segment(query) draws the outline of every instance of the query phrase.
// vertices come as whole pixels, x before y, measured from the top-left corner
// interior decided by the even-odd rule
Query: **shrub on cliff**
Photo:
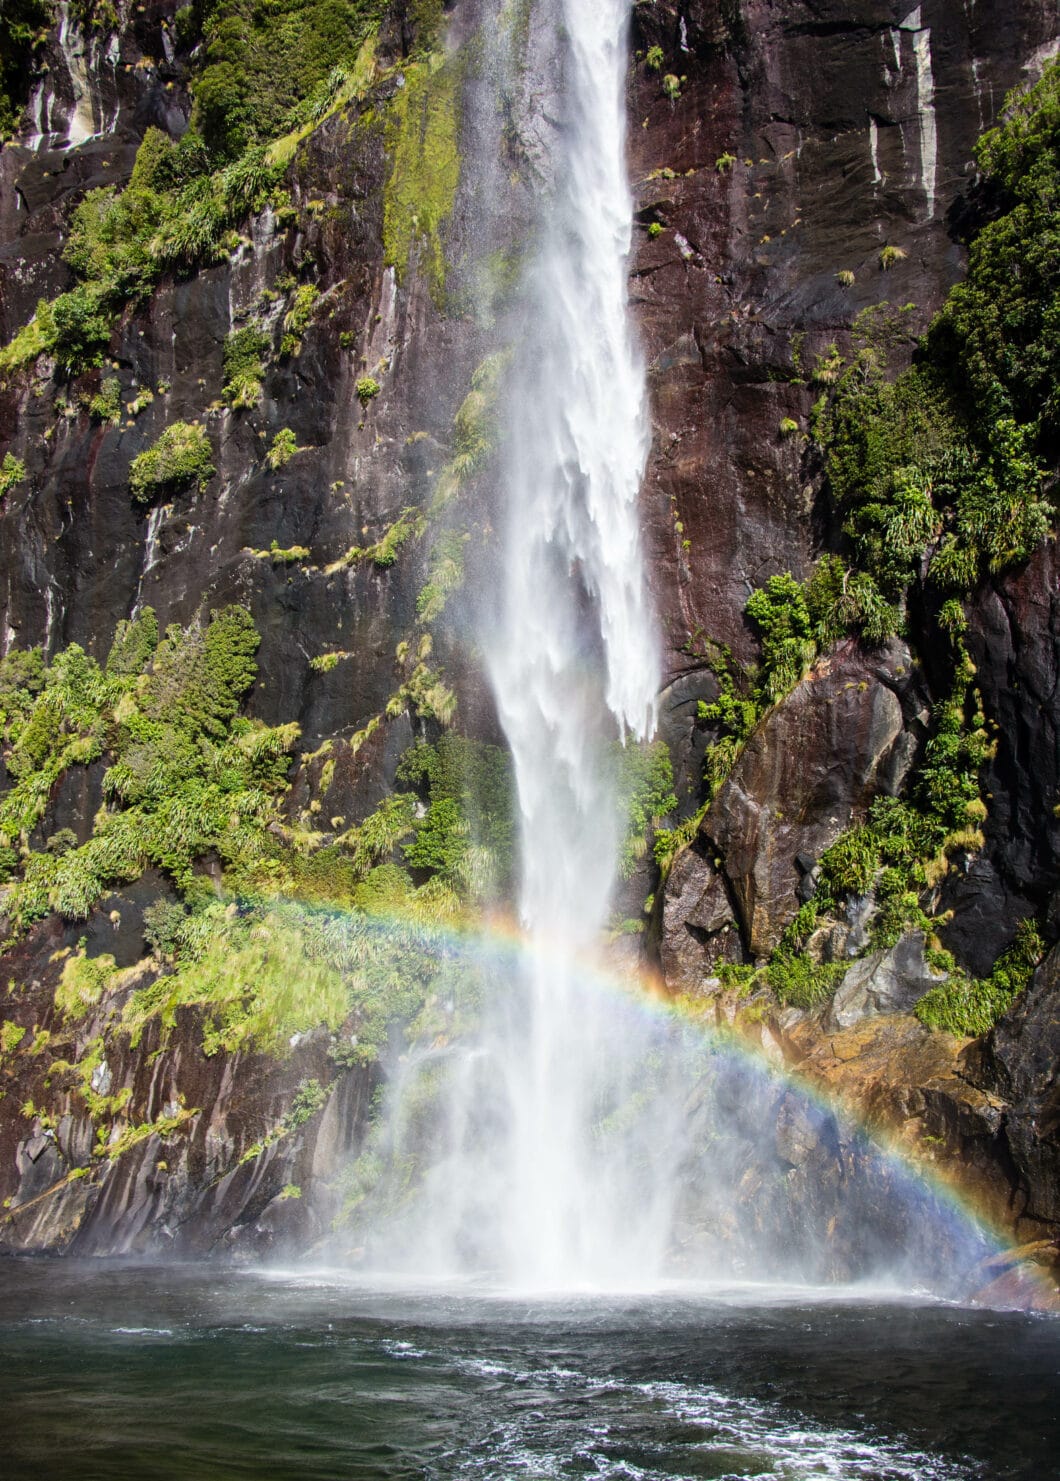
[[[841,375],[834,398],[820,402],[814,419],[832,489],[856,563],[875,580],[888,600],[901,602],[911,584],[926,578],[949,591],[970,591],[984,575],[1027,559],[1047,532],[1053,511],[1045,495],[1045,458],[1055,457],[1060,441],[1060,173],[1060,63],[1052,62],[1034,88],[1010,97],[1001,123],[981,138],[976,153],[999,212],[971,242],[967,278],[954,288],[917,350],[914,365],[896,378],[887,377],[887,353],[903,336],[903,311],[877,305],[855,321],[855,358]]]
[[[929,336],[929,350],[940,364],[951,364],[958,393],[990,424],[1009,419],[1032,428],[1042,448],[1054,453],[1060,443],[1060,336],[1057,325],[1060,308],[1060,62],[1048,62],[1037,85],[1009,96],[1000,124],[982,137],[976,148],[977,163],[1001,200],[1002,213],[982,229],[971,244],[967,279],[953,289]]]
[[[174,496],[195,486],[202,491],[216,471],[212,461],[212,450],[206,431],[197,423],[176,422],[166,428],[154,444],[134,458],[130,467],[130,490],[135,503],[147,505],[160,498]]]
[[[0,12],[0,141],[10,137],[17,126],[28,97],[34,51],[42,39],[51,18],[50,7],[46,0],[6,0]]]
[[[223,352],[224,380],[222,392],[223,399],[235,410],[251,409],[257,405],[261,396],[264,373],[264,360],[270,348],[270,338],[256,325],[252,324],[234,331],[227,337]]]
[[[1012,943],[998,959],[989,977],[976,980],[968,979],[955,970],[948,981],[930,990],[916,1005],[916,1016],[928,1027],[943,1030],[958,1036],[979,1036],[988,1032],[1027,986],[1045,950],[1044,943],[1033,921],[1024,920],[1018,926]]]
[[[353,58],[385,10],[384,0],[275,0],[267,7],[258,0],[221,0],[207,11],[204,24],[205,62],[194,84],[193,124],[216,154],[231,159],[252,144],[276,135],[294,105],[321,84],[337,64]]]
[[[150,608],[119,629],[105,670],[75,644],[46,667],[26,653],[8,655],[0,665],[0,703],[9,785],[0,796],[0,847],[17,850],[22,873],[7,904],[8,921],[21,927],[54,909],[72,919],[84,917],[108,886],[137,878],[149,864],[166,870],[179,885],[190,887],[195,860],[212,851],[224,862],[242,867],[266,853],[298,730],[294,725],[266,728],[239,717],[239,707],[256,675],[257,632],[248,612],[233,606],[214,613],[207,624],[170,628],[159,643],[157,622]],[[105,805],[94,818],[92,836],[79,847],[33,850],[29,843],[59,779],[70,769],[104,757],[110,762],[102,780]]]

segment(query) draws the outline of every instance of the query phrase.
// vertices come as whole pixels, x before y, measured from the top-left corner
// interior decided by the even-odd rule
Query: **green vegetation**
[[[976,155],[1000,209],[972,242],[966,280],[953,289],[905,372],[889,378],[888,355],[907,337],[906,310],[880,305],[855,322],[855,357],[836,377],[834,394],[817,408],[814,430],[825,451],[830,484],[859,573],[872,580],[884,600],[900,612],[911,584],[926,582],[949,594],[969,592],[983,576],[1025,560],[1047,532],[1052,518],[1043,462],[1058,450],[1060,343],[1054,324],[1060,293],[1060,64],[1053,62],[1035,87],[1009,100],[1002,124],[981,138]]]
[[[647,234],[650,240],[655,240],[662,234],[664,229],[661,223],[655,221],[650,223],[647,229]]]
[[[322,673],[329,673],[336,669],[340,661],[352,659],[354,655],[348,652],[333,650],[316,656],[310,660],[310,669],[315,672]]]
[[[650,836],[659,830],[663,821],[678,808],[669,749],[662,740],[644,744],[616,744],[612,749],[611,758],[615,774],[615,796],[627,826],[620,845],[619,871],[622,878],[629,878],[649,851]]]
[[[84,954],[82,942],[82,950],[66,959],[55,996],[55,1007],[67,1018],[81,1018],[100,1002],[116,974],[116,963],[113,955],[105,954],[90,958]]]
[[[26,477],[26,467],[24,462],[14,456],[11,452],[6,452],[0,466],[0,501]]]
[[[442,614],[450,596],[463,585],[465,570],[465,552],[468,536],[456,530],[442,530],[435,540],[430,555],[428,580],[417,596],[417,614],[421,623],[428,625],[436,621]]]
[[[726,151],[716,159],[715,164],[716,171],[719,173],[726,173],[731,171],[734,167],[737,161],[736,156],[730,152]]]
[[[384,259],[403,280],[414,248],[419,247],[419,268],[440,307],[445,303],[446,261],[441,233],[454,205],[461,167],[459,145],[461,64],[458,59],[444,61],[434,57],[405,67],[404,84],[393,100],[388,113],[386,143],[391,166],[384,198]]]
[[[370,560],[378,570],[388,569],[395,564],[401,547],[409,540],[421,534],[424,528],[424,517],[420,511],[412,507],[404,509],[398,518],[373,545],[366,547],[353,547],[347,551],[340,564],[350,565],[362,559]]]
[[[8,1054],[16,1050],[24,1038],[26,1033],[25,1027],[16,1023],[12,1020],[4,1020],[0,1025],[0,1055]]]
[[[121,387],[117,377],[111,376],[102,381],[99,392],[92,396],[88,403],[89,414],[95,420],[117,425],[121,417]]]
[[[415,791],[427,805],[425,815],[414,823],[414,836],[402,851],[412,869],[431,872],[460,895],[479,901],[496,900],[510,883],[514,859],[513,785],[510,760],[506,752],[447,732],[434,745],[418,744],[404,755],[397,780]]]
[[[185,492],[194,486],[203,491],[216,471],[212,461],[212,450],[206,430],[197,423],[176,422],[167,427],[153,445],[135,457],[130,466],[130,490],[135,503],[144,505]]]
[[[288,428],[283,428],[275,433],[265,460],[267,465],[271,471],[276,472],[283,468],[300,449],[297,443],[294,432]]]
[[[268,6],[257,0],[217,0],[200,14],[206,61],[195,83],[193,125],[213,154],[228,160],[280,133],[300,104],[309,115],[319,104],[319,93],[335,68],[355,55],[377,25],[385,7],[382,0],[272,0]]]
[[[713,796],[763,712],[803,676],[816,653],[850,631],[875,644],[902,630],[911,593],[924,590],[939,627],[935,664],[949,656],[950,690],[934,707],[929,734],[901,798],[882,797],[823,854],[815,897],[799,912],[767,970],[767,982],[783,1001],[808,1006],[833,988],[833,973],[804,957],[811,931],[853,897],[873,896],[871,945],[890,946],[907,929],[933,930],[923,902],[952,865],[980,849],[986,809],[979,774],[994,750],[964,643],[964,599],[984,577],[1027,559],[1052,524],[1044,461],[1058,449],[1054,380],[1060,363],[1054,324],[1060,277],[1056,251],[1060,165],[1060,69],[1054,63],[1027,97],[1012,104],[1006,122],[981,142],[979,156],[1001,211],[973,242],[968,274],[918,345],[907,328],[912,307],[876,306],[856,319],[851,363],[845,365],[834,346],[816,359],[811,378],[824,389],[812,421],[843,532],[845,557],[824,555],[806,582],[773,576],[746,606],[761,643],[761,660],[753,672],[738,672],[723,649],[707,649],[721,692],[700,714],[721,732],[706,753],[706,796]],[[957,1032],[985,1033],[1025,981],[1042,947],[1029,927],[985,982],[970,983],[958,973],[924,999],[919,1011],[925,1023]],[[896,348],[913,346],[912,366],[895,377],[888,367]],[[658,846],[668,860],[673,841],[662,836]]]
[[[6,0],[0,15],[0,142],[10,137],[15,131],[28,98],[34,54],[51,20],[51,10],[47,0]]]
[[[810,1010],[827,1000],[835,992],[848,966],[844,963],[819,963],[802,953],[782,947],[773,956],[765,970],[765,981],[783,1005]]]
[[[50,355],[63,375],[74,375],[103,363],[118,313],[148,297],[164,273],[185,274],[226,257],[238,246],[237,226],[270,203],[281,213],[294,210],[279,186],[299,142],[332,113],[368,88],[375,74],[374,37],[387,0],[213,0],[179,11],[175,29],[182,47],[195,48],[190,77],[194,104],[191,126],[178,143],[154,127],[146,131],[128,187],[90,190],[72,214],[64,255],[78,282],[50,302],[41,300],[33,317],[0,352],[0,377]],[[411,14],[418,36],[415,58],[404,67],[402,86],[387,112],[392,168],[386,194],[387,260],[404,273],[414,242],[424,241],[432,284],[439,294],[445,271],[438,229],[452,208],[459,168],[457,141],[458,67],[425,54],[441,25],[441,8],[431,0],[420,0]],[[0,136],[12,126],[23,98],[29,55],[51,12],[43,0],[12,0],[0,22]],[[306,283],[297,290],[284,323],[279,355],[296,354],[320,293]],[[233,407],[253,405],[255,376],[227,374],[226,395]],[[88,24],[110,26],[115,16],[105,3],[82,7]],[[110,407],[100,407],[100,419],[112,420]]]
[[[453,426],[453,455],[438,476],[432,501],[432,512],[437,512],[454,499],[466,481],[475,475],[487,462],[494,449],[496,438],[496,405],[510,359],[510,351],[501,351],[489,356],[478,365],[472,375],[470,389],[455,416]]]
[[[1033,973],[1046,948],[1033,922],[1023,921],[1018,928],[1013,942],[997,961],[989,978],[971,981],[955,971],[947,982],[929,991],[916,1006],[916,1014],[925,1025],[960,1036],[979,1036],[988,1032],[1030,982]]]
[[[1032,448],[1055,455],[1060,429],[1060,335],[1056,330],[1060,287],[1060,62],[1047,63],[1040,81],[1027,92],[1010,95],[1000,125],[983,136],[975,150],[980,167],[1006,208],[980,231],[971,245],[967,278],[953,290],[928,335],[928,351],[935,363],[952,366],[956,394],[992,426],[1012,422],[1028,431]]]
[[[0,845],[16,854],[17,879],[6,906],[7,921],[17,931],[53,910],[71,919],[82,919],[108,886],[135,879],[151,864],[190,889],[196,860],[212,850],[225,864],[246,867],[266,850],[298,728],[293,725],[270,729],[238,717],[238,705],[254,680],[257,636],[248,613],[232,606],[214,614],[209,623],[183,631],[172,626],[159,642],[157,624],[151,610],[119,628],[106,669],[74,645],[45,667],[37,651],[11,654],[0,663],[0,717],[10,785],[0,797]],[[92,837],[80,847],[39,850],[32,841],[57,781],[70,769],[102,758],[110,762],[103,778],[104,805],[94,820]]]
[[[789,438],[798,434],[799,430],[799,425],[797,421],[788,417],[781,419],[778,425],[778,432],[781,437],[785,438]]]
[[[372,377],[366,376],[357,380],[355,387],[356,394],[362,406],[366,406],[369,402],[380,394],[381,388],[379,382]]]
[[[652,45],[645,54],[645,64],[648,69],[657,72],[661,70],[665,59],[663,49],[657,45]]]
[[[110,340],[113,316],[123,305],[147,298],[163,272],[187,272],[226,254],[235,242],[228,234],[250,211],[260,208],[273,194],[279,178],[279,168],[268,163],[263,150],[255,148],[225,167],[214,169],[201,141],[191,130],[177,145],[158,129],[149,128],[142,141],[129,185],[121,193],[110,187],[90,191],[74,211],[64,256],[80,282],[51,302],[41,301],[33,318],[0,353],[0,374],[30,364],[42,353],[52,354],[61,370],[70,374],[101,364]]]
[[[881,249],[879,256],[879,264],[882,270],[887,271],[892,267],[905,260],[908,254],[902,249],[889,243]]]
[[[231,332],[226,339],[223,355],[224,375],[222,393],[223,399],[233,410],[252,409],[260,402],[265,371],[264,362],[271,348],[269,338],[259,326],[252,324]]]
[[[303,335],[308,327],[320,297],[319,289],[314,284],[302,284],[295,289],[290,307],[283,321],[283,333],[280,346],[280,355],[285,358],[299,352]]]

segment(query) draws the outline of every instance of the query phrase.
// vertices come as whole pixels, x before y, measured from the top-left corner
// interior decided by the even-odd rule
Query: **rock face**
[[[384,253],[386,138],[380,123],[413,43],[415,7],[395,2],[379,30],[380,94],[335,112],[300,145],[285,181],[293,211],[259,213],[230,257],[162,286],[118,318],[105,369],[82,376],[60,406],[45,376],[11,376],[0,388],[0,449],[25,461],[27,476],[0,504],[0,601],[3,648],[79,644],[103,659],[118,622],[150,603],[164,628],[235,600],[249,605],[263,639],[251,713],[270,724],[299,722],[302,752],[290,796],[291,817],[360,819],[386,790],[419,722],[399,696],[409,672],[396,650],[413,630],[431,559],[430,541],[411,544],[391,566],[343,557],[378,540],[405,510],[425,507],[460,440],[455,424],[481,362],[504,336],[455,291],[440,302],[422,260],[399,273]],[[1004,95],[1057,47],[1053,0],[790,0],[659,0],[634,7],[629,149],[637,215],[629,290],[649,370],[653,440],[641,507],[650,577],[664,635],[663,728],[689,811],[709,735],[696,706],[718,695],[705,640],[750,663],[757,647],[743,613],[748,593],[776,572],[805,575],[827,531],[820,474],[807,440],[818,363],[834,346],[848,355],[855,316],[884,299],[913,304],[912,329],[924,328],[963,269],[959,232],[976,136],[995,119]],[[99,1069],[147,1127],[180,1101],[201,1113],[164,1154],[148,1136],[96,1179],[66,1178],[92,1131],[72,1101],[55,1126],[9,1112],[40,1093],[41,1065],[8,1069],[0,1112],[0,1193],[17,1211],[2,1239],[19,1246],[116,1252],[314,1237],[331,1216],[327,1181],[362,1130],[372,1077],[336,1067],[324,1042],[298,1044],[289,1063],[206,1058],[190,1013],[164,1044],[149,1039]],[[798,909],[819,856],[879,793],[895,792],[922,743],[939,679],[917,632],[877,654],[841,644],[762,720],[656,902],[661,966],[669,986],[695,992],[722,964],[767,956]],[[173,0],[154,0],[127,16],[107,46],[57,26],[20,137],[0,149],[0,340],[72,280],[59,255],[72,209],[87,190],[125,183],[147,126],[180,135],[191,107]],[[1060,683],[1056,548],[1045,544],[1022,571],[990,581],[969,606],[967,644],[998,745],[985,782],[992,797],[983,856],[943,893],[948,944],[973,972],[987,972],[1021,917],[1039,912],[1060,927]],[[818,1035],[859,1035],[866,1098],[922,1127],[976,1123],[962,1145],[1000,1203],[1057,1222],[1054,1061],[1056,971],[1050,966],[993,1035],[986,1087],[961,1100],[952,1045],[903,1016],[934,979],[914,942],[851,967]],[[525,68],[503,123],[506,167],[492,209],[462,181],[445,234],[454,263],[480,238],[499,251],[527,222],[529,203],[510,179],[546,171],[555,108],[546,5],[534,7]],[[267,366],[260,406],[240,413],[220,403],[225,336],[290,277],[314,282],[321,297],[297,351]],[[488,587],[495,490],[480,476],[461,495],[469,581],[435,647],[471,732],[493,737],[493,710],[461,619]],[[217,473],[209,488],[143,512],[129,501],[129,465],[171,421],[200,418],[208,429]],[[84,928],[45,922],[2,970],[27,991],[4,1005],[5,1018],[56,1032],[48,954],[108,928],[98,913]],[[41,837],[68,827],[83,841],[101,799],[101,768],[85,766],[54,789]],[[331,1091],[325,1111],[245,1164],[239,1159],[284,1118],[297,1086],[310,1078]],[[111,426],[83,409],[105,375],[118,377],[124,408],[147,387],[156,399]],[[843,1079],[803,1020],[773,1045]],[[804,1126],[782,1124],[777,1153],[800,1168],[822,1157]],[[481,148],[480,71],[465,75],[464,151]],[[445,6],[454,40],[494,17],[487,0]],[[263,451],[287,428],[300,450],[284,468],[268,468]],[[361,402],[358,379],[377,366],[382,394]],[[73,1058],[100,1028],[89,1019],[64,1049]],[[878,254],[888,244],[905,253],[885,275]],[[657,45],[667,58],[662,74],[642,60]],[[311,554],[290,564],[269,554],[297,548]]]
[[[1008,1106],[1003,1125],[1003,1138],[1018,1172],[1027,1215],[1053,1225],[1060,1221],[1060,992],[1060,949],[1054,948],[1038,970],[1029,989],[990,1035],[977,1078],[989,1089],[1004,1098]]]
[[[147,963],[133,964],[118,989],[72,1026],[53,1003],[59,964],[72,939],[54,920],[7,959],[22,989],[5,1004],[4,1023],[48,1046],[46,1054],[4,1058],[0,1082],[9,1107],[49,1106],[49,1113],[0,1116],[0,1156],[7,1203],[0,1235],[0,1248],[100,1255],[223,1253],[250,1259],[280,1249],[308,1249],[327,1235],[341,1200],[336,1184],[361,1131],[375,1082],[373,1070],[337,1067],[327,1032],[311,1034],[283,1063],[262,1054],[204,1055],[202,1014],[181,1008],[171,1026],[150,1022],[141,1036],[107,1033],[132,992],[146,980]],[[57,1094],[49,1084],[56,1062],[86,1062],[96,1059],[89,1085],[94,1096],[124,1101],[124,1138],[97,1152],[98,1105],[73,1085]],[[107,905],[121,912],[130,939],[143,891],[109,897]],[[313,1115],[300,1120],[290,1109],[305,1086],[313,1086]],[[106,944],[121,955],[120,933]],[[104,1057],[92,1053],[107,1037]]]
[[[1060,846],[1060,822],[1054,810],[1060,786],[1060,721],[1056,699],[1060,670],[1060,608],[1058,555],[1054,541],[1044,544],[1022,570],[990,583],[980,594],[970,611],[969,648],[987,711],[997,723],[998,745],[985,777],[992,804],[986,824],[987,849],[968,876],[949,891],[945,903],[954,913],[950,935],[960,940],[962,950],[976,971],[988,970],[1001,942],[1009,940],[1016,920],[1032,911],[1045,913],[1053,925],[1060,922],[1060,900],[1056,895]]]
[[[668,882],[663,910],[661,953],[666,976],[687,986],[718,961],[768,956],[800,906],[800,889],[823,852],[863,812],[873,797],[896,787],[909,760],[901,699],[912,694],[909,651],[896,644],[885,654],[867,657],[849,646],[817,666],[757,728],[705,817],[694,849],[680,858]]]

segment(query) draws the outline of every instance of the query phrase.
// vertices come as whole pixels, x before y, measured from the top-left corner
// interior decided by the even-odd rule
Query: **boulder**
[[[926,991],[946,979],[947,974],[935,971],[924,958],[924,934],[917,932],[904,937],[890,950],[875,952],[853,963],[843,978],[827,1013],[826,1026],[832,1031],[850,1028],[864,1019],[878,1015],[909,1012]]]
[[[908,670],[908,651],[894,643],[884,663],[873,661],[848,644],[820,664],[767,716],[748,743],[701,826],[705,852],[720,857],[748,948],[754,957],[769,955],[800,906],[799,888],[807,869],[891,781],[887,764],[903,730],[902,706],[897,692],[899,672]]]

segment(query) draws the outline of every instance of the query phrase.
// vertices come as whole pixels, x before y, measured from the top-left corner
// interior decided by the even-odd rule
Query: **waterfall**
[[[520,1278],[551,1282],[598,1273],[602,1236],[619,1210],[607,1206],[591,1132],[595,1022],[579,992],[579,954],[590,951],[604,924],[615,873],[617,820],[604,749],[614,731],[641,740],[653,730],[658,671],[654,627],[644,587],[636,503],[648,444],[643,367],[632,341],[626,306],[626,269],[632,210],[625,170],[624,90],[628,5],[616,0],[594,7],[566,0],[569,114],[557,173],[558,187],[531,278],[529,325],[513,377],[507,461],[508,519],[503,574],[504,612],[487,657],[497,705],[513,757],[521,818],[521,916],[532,946],[522,1044],[510,1044],[513,1124],[509,1213],[512,1263]]]
[[[561,52],[563,112],[552,160],[554,185],[539,215],[520,296],[501,457],[505,523],[495,605],[478,638],[513,761],[521,847],[519,909],[527,949],[489,969],[482,1020],[473,1042],[447,1048],[442,1066],[415,1060],[396,1067],[390,1093],[389,1166],[421,1165],[422,1183],[414,1202],[399,1192],[400,1216],[374,1241],[382,1259],[429,1275],[482,1274],[537,1288],[636,1280],[657,1269],[668,1225],[644,1179],[646,1150],[635,1134],[601,1138],[601,1127],[637,1094],[637,1066],[646,1046],[620,1043],[613,1004],[592,990],[593,960],[609,911],[621,832],[613,773],[617,745],[645,740],[654,730],[659,664],[653,617],[645,586],[636,506],[649,442],[644,373],[627,314],[627,264],[633,218],[624,157],[628,0],[555,0],[553,25]],[[419,1111],[428,1082],[432,1101],[429,1119]],[[422,1146],[424,1119],[430,1121],[430,1150]]]

